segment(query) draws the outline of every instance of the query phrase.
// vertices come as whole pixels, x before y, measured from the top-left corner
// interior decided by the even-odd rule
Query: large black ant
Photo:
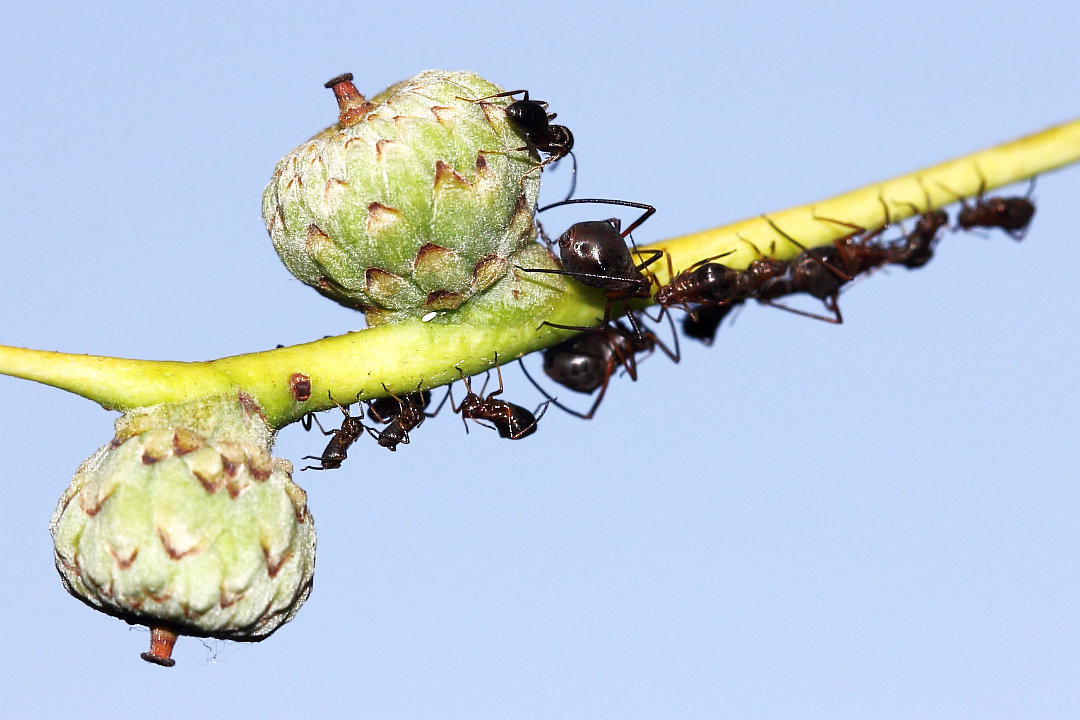
[[[583,284],[602,289],[606,298],[605,312],[602,323],[606,325],[610,320],[612,302],[651,297],[653,277],[641,273],[665,253],[661,250],[638,251],[635,243],[634,250],[640,255],[649,254],[648,259],[636,264],[624,239],[636,228],[646,221],[655,211],[654,206],[627,201],[606,199],[575,199],[565,200],[540,208],[538,213],[560,205],[583,203],[595,203],[619,205],[644,209],[643,214],[622,231],[618,217],[602,221],[587,221],[575,223],[558,238],[562,269],[532,268],[517,267],[522,271],[558,274],[575,278]],[[542,325],[563,329],[584,331],[592,327],[564,325],[544,321]],[[639,337],[644,336],[637,321],[631,313],[629,319]]]
[[[318,470],[339,469],[346,458],[348,449],[365,432],[365,427],[361,421],[361,416],[351,416],[346,408],[330,398],[345,416],[340,429],[325,430],[314,413],[309,413],[300,421],[305,430],[311,430],[312,420],[317,425],[324,435],[333,435],[323,452],[321,456],[305,456],[301,459],[311,459],[320,461],[320,466],[313,465],[302,468],[302,470]]]
[[[720,325],[730,312],[741,305],[741,301],[722,305],[699,305],[692,308],[682,320],[683,331],[686,336],[699,341],[708,346],[713,344]]]
[[[379,432],[371,428],[366,429],[377,441],[380,446],[395,452],[399,443],[410,444],[409,432],[419,426],[426,418],[434,415],[425,412],[424,394],[420,390],[401,396],[394,395],[383,383],[383,388],[397,404],[396,413],[384,416],[378,410],[373,403],[369,403],[369,412],[377,422],[389,424]],[[380,407],[385,408],[387,403],[380,403]],[[426,399],[430,399],[429,392]]]
[[[503,379],[496,355],[496,369],[499,381],[499,388],[485,397],[482,396],[487,384],[486,380],[479,395],[473,392],[469,378],[465,376],[459,368],[467,393],[459,405],[455,406],[451,396],[451,408],[456,413],[460,413],[467,432],[468,430],[467,418],[478,422],[487,421],[492,424],[502,438],[516,440],[533,434],[552,399],[542,403],[532,413],[523,407],[494,397],[504,392]]]
[[[566,199],[572,197],[576,185],[577,161],[572,152],[574,141],[572,133],[568,127],[549,123],[558,116],[547,112],[548,102],[531,100],[527,90],[516,90],[499,93],[475,100],[470,102],[481,102],[501,97],[512,97],[521,93],[523,98],[510,103],[505,109],[508,118],[526,138],[528,145],[509,151],[535,150],[547,153],[548,157],[541,162],[537,169],[556,162],[569,154],[573,162],[572,183]]]
[[[1000,228],[1016,240],[1022,240],[1025,235],[1036,208],[1030,197],[1035,185],[1033,177],[1028,191],[1023,197],[996,197],[984,198],[985,182],[984,177],[974,205],[969,205],[961,198],[962,207],[957,216],[957,223],[959,228],[967,230],[977,227]]]
[[[587,413],[582,413],[565,406],[549,396],[522,365],[522,370],[533,385],[558,407],[568,413],[583,419],[591,419],[603,399],[617,364],[622,366],[632,380],[637,381],[637,354],[653,352],[657,347],[674,362],[679,362],[680,356],[677,336],[672,328],[675,350],[671,350],[651,331],[646,330],[640,335],[633,332],[618,320],[601,328],[596,328],[546,349],[543,355],[543,370],[552,380],[575,391],[588,394],[600,388],[600,393]]]

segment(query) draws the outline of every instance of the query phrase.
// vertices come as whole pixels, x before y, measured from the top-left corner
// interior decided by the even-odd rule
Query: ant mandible
[[[312,420],[317,425],[324,435],[333,435],[323,452],[320,456],[305,456],[301,459],[311,459],[320,461],[320,466],[310,465],[300,470],[318,470],[339,469],[346,458],[348,449],[365,432],[365,427],[361,421],[361,416],[351,416],[348,410],[335,401],[328,393],[328,397],[343,413],[345,417],[339,429],[325,430],[314,413],[310,413],[302,419],[301,423],[305,430],[310,430]]]

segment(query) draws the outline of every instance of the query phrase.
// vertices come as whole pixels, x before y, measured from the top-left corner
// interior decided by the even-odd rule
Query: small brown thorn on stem
[[[339,106],[339,121],[342,126],[348,127],[357,124],[371,107],[364,96],[360,93],[352,82],[353,77],[352,73],[345,73],[326,82],[325,87],[333,91]]]
[[[171,658],[172,651],[178,636],[174,631],[160,627],[151,627],[151,636],[150,652],[141,654],[141,658],[148,662],[167,667],[175,666],[175,660]]]

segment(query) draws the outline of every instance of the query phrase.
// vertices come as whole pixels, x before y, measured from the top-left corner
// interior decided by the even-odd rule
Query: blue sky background
[[[708,350],[687,340],[682,364],[648,359],[636,384],[619,378],[590,424],[553,410],[533,437],[512,444],[446,413],[427,424],[395,455],[362,440],[341,471],[300,475],[318,525],[319,551],[314,593],[296,619],[260,645],[180,640],[171,672],[141,662],[149,637],[68,597],[53,568],[48,518],[79,462],[111,437],[114,415],[70,394],[2,377],[6,520],[0,524],[0,696],[11,717],[298,717],[310,712],[378,718],[1075,718],[1080,712],[1080,571],[1076,456],[1080,167],[1042,177],[1032,231],[1020,245],[1002,235],[948,235],[928,268],[879,274],[845,293],[841,328],[765,308],[747,307]],[[458,3],[185,4],[8,4],[0,31],[0,127],[6,150],[0,181],[0,342],[37,348],[156,359],[203,360],[358,329],[362,320],[291,279],[272,251],[258,208],[275,160],[336,117],[324,80],[348,70],[368,93],[427,68],[471,69],[508,88],[527,87],[573,129],[580,166],[578,194],[649,202],[659,210],[634,236],[648,242],[820,198],[1069,120],[1080,113],[1080,8],[1074,3],[828,3],[798,8],[789,3],[593,5],[580,2],[504,3],[471,10]],[[281,434],[277,454],[297,460],[325,443],[294,425]],[[539,398],[516,370],[508,373],[508,397],[529,406]],[[546,198],[561,198],[568,168],[544,174]]]

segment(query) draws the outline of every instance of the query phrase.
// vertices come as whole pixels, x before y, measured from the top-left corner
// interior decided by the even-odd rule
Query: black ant
[[[516,440],[534,434],[539,421],[546,412],[547,407],[554,399],[549,399],[530,412],[523,407],[494,397],[504,392],[503,379],[496,355],[496,369],[499,381],[499,389],[484,397],[482,396],[487,384],[486,380],[480,395],[473,392],[469,378],[458,368],[468,393],[456,407],[451,396],[451,408],[456,413],[460,413],[468,433],[467,418],[479,422],[486,420],[492,424],[501,438]]]
[[[389,423],[396,417],[400,409],[400,403],[396,397],[381,397],[369,401],[368,417],[373,421],[383,424]],[[431,393],[427,389],[420,392],[408,393],[402,397],[408,404],[417,406],[425,410],[431,401]]]
[[[425,405],[414,401],[418,396],[421,401],[425,398],[418,386],[417,391],[399,397],[393,393],[383,383],[383,388],[397,404],[396,412],[386,417],[379,413],[373,402],[369,404],[369,412],[377,422],[388,423],[386,428],[377,433],[371,428],[366,429],[377,441],[379,445],[395,452],[399,443],[410,444],[409,432],[417,427],[429,416],[424,409]],[[381,407],[385,408],[386,403],[380,403]]]
[[[543,101],[530,100],[528,90],[515,90],[496,94],[470,101],[477,103],[501,97],[512,97],[521,93],[523,98],[512,102],[505,109],[508,118],[526,138],[528,145],[509,151],[535,150],[547,153],[548,157],[541,162],[537,169],[556,162],[569,154],[573,162],[572,183],[566,199],[572,197],[576,185],[577,161],[572,152],[574,142],[573,135],[567,126],[550,124],[550,120],[556,119],[557,113],[547,113],[548,103]]]
[[[309,413],[300,421],[305,430],[310,430],[313,421],[324,435],[333,435],[323,452],[321,456],[305,456],[301,459],[311,459],[320,461],[320,466],[313,465],[302,468],[302,470],[318,470],[339,469],[346,458],[348,449],[365,432],[365,427],[361,421],[361,416],[351,416],[348,410],[329,397],[342,412],[345,416],[340,428],[326,431],[314,413]]]
[[[682,324],[684,334],[690,338],[698,340],[708,346],[713,344],[720,325],[730,312],[741,305],[741,301],[722,305],[698,305],[691,309],[683,319]]]
[[[1033,177],[1028,191],[1023,197],[996,197],[984,198],[985,182],[984,177],[974,205],[969,205],[961,198],[962,207],[957,216],[957,223],[960,229],[969,230],[976,227],[992,228],[996,227],[1001,229],[1018,241],[1023,239],[1036,208],[1030,197],[1035,185]]]
[[[558,240],[562,269],[532,268],[517,267],[522,271],[558,274],[572,277],[586,285],[602,289],[606,298],[604,317],[602,323],[606,325],[610,320],[612,302],[651,297],[654,277],[640,273],[665,254],[662,250],[637,251],[636,243],[633,249],[640,255],[649,254],[649,258],[636,264],[624,240],[636,228],[646,221],[655,211],[654,206],[627,201],[606,199],[576,199],[562,201],[540,208],[538,213],[565,204],[592,203],[619,205],[644,209],[643,214],[622,231],[618,217],[602,221],[587,221],[576,223],[563,233]],[[562,329],[585,331],[593,328],[585,326],[571,326],[544,321],[541,325]],[[639,337],[643,337],[642,331],[633,314],[628,314],[632,324]]]
[[[636,334],[620,322],[616,321],[601,328],[594,328],[580,335],[546,349],[543,355],[543,370],[552,380],[575,391],[588,394],[600,387],[600,393],[587,413],[582,413],[567,407],[556,401],[535,381],[522,363],[522,369],[529,381],[556,406],[568,413],[583,419],[591,419],[602,401],[617,363],[622,366],[632,380],[637,381],[637,354],[653,352],[657,347],[676,363],[680,360],[678,338],[672,326],[675,348],[673,352],[652,332],[647,330],[641,335]]]

